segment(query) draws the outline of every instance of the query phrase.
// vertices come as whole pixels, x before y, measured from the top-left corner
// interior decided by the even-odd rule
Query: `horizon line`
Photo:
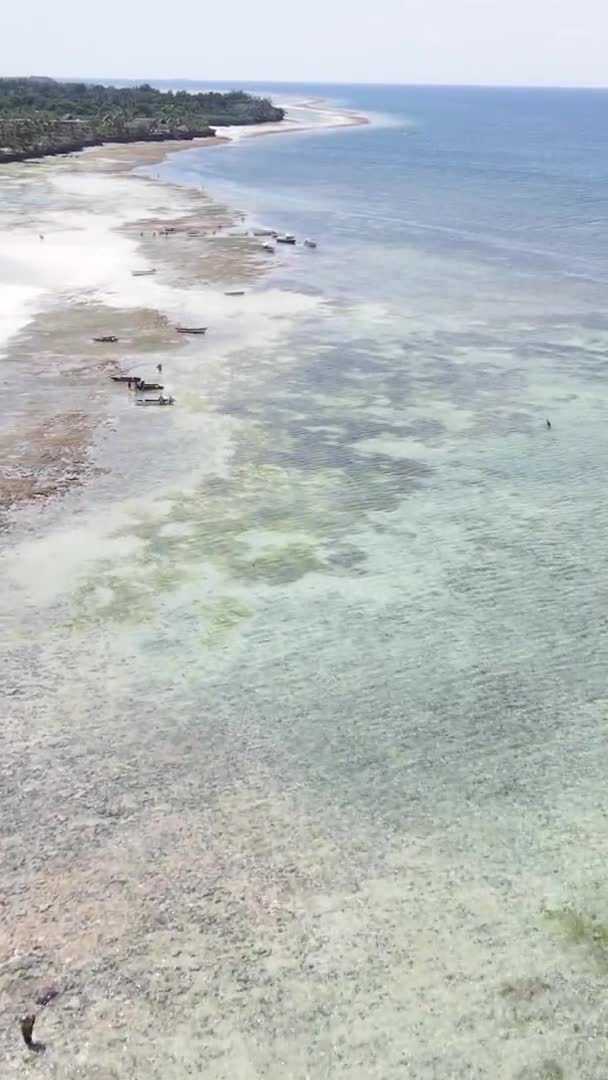
[[[399,88],[459,89],[504,90],[607,91],[608,84],[542,83],[526,83],[442,82],[420,81],[408,82],[367,80],[363,81],[311,80],[243,78],[201,79],[188,76],[167,76],[97,75],[51,76],[31,75],[0,75],[0,83],[3,79],[26,78],[50,78],[60,82],[94,82],[102,84],[107,82],[126,81],[142,84],[156,82],[169,83],[173,82],[192,83],[199,85],[224,84],[228,85],[251,84],[262,86],[315,86]]]

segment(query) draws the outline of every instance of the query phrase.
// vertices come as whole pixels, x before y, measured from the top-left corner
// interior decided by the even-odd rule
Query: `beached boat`
[[[273,230],[267,229],[254,229],[251,234],[256,237],[260,237],[271,236],[276,235]]]
[[[245,291],[243,290],[231,290],[233,291],[229,291],[225,292],[225,295],[229,297],[237,297],[245,295]]]
[[[115,343],[119,341],[118,337],[111,335],[105,335],[101,336],[92,338],[94,342],[103,343]]]
[[[296,245],[296,238],[291,234],[284,234],[276,237],[277,243],[287,244],[292,245]]]
[[[305,239],[304,241],[304,245],[308,248],[315,249],[317,248],[317,242],[313,240],[309,239]]]
[[[120,376],[110,376],[111,380],[117,382],[131,383],[137,381],[135,376],[122,375]]]
[[[157,272],[155,268],[152,269],[136,270],[131,271],[132,275],[137,277],[154,275]]]
[[[164,397],[160,394],[158,398],[146,398],[136,400],[136,406],[167,406],[175,404],[175,400],[172,396]]]
[[[275,249],[273,245],[269,243],[265,243],[263,244],[262,245],[262,249],[268,252],[273,253],[274,253]]]
[[[207,327],[183,327],[179,326],[175,328],[178,333],[185,334],[202,335],[206,333]]]
[[[136,383],[135,388],[137,391],[144,392],[156,390],[163,390],[165,385],[151,382],[145,382],[140,380]]]

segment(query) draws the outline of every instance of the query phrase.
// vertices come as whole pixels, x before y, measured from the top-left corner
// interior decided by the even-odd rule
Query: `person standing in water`
[[[547,417],[546,421],[546,425],[547,429],[551,429],[552,426],[550,421]]]
[[[160,375],[162,372],[162,363],[158,363],[157,366],[157,370]]]

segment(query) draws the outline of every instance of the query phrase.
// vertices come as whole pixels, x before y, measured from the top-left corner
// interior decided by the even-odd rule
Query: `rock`
[[[52,984],[44,987],[37,993],[34,1000],[37,1005],[45,1006],[61,994],[61,989],[58,985]]]

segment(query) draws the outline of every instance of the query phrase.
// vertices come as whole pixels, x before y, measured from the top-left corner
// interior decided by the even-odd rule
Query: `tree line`
[[[146,84],[121,88],[81,82],[63,82],[41,77],[0,78],[0,119],[31,119],[100,121],[112,117],[126,126],[135,119],[154,119],[162,126],[195,128],[249,124],[283,120],[284,111],[271,104],[270,100],[241,91],[189,93],[185,91],[160,91]]]

